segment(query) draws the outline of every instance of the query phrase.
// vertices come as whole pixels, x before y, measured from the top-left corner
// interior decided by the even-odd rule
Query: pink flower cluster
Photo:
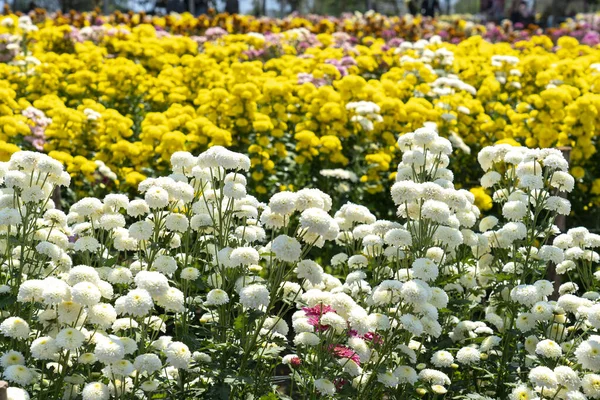
[[[33,124],[29,126],[31,130],[31,135],[25,136],[25,140],[29,142],[34,146],[36,150],[43,151],[44,145],[46,142],[45,134],[45,130],[52,121],[53,120],[45,116],[44,112],[34,107],[28,107],[22,111],[22,115],[29,119]]]

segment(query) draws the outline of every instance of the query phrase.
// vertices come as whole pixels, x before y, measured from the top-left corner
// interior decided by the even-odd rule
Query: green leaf
[[[223,383],[223,384],[216,385],[210,388],[210,389],[207,393],[207,397],[205,397],[211,399],[228,400],[230,397],[231,389],[229,385]]]
[[[243,329],[244,325],[244,315],[239,315],[234,319],[233,326],[235,330],[240,331]]]
[[[6,309],[11,305],[15,303],[17,299],[16,296],[9,294],[5,295],[0,296],[0,310],[2,310]]]

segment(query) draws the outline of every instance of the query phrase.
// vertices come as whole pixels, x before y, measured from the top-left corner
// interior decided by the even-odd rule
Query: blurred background
[[[190,12],[195,15],[205,14],[209,11],[248,14],[256,16],[284,17],[292,13],[338,16],[347,13],[364,13],[371,10],[388,15],[402,15],[406,14],[432,16],[459,15],[478,22],[500,22],[505,19],[511,19],[513,23],[534,24],[544,27],[556,26],[568,18],[580,13],[593,13],[600,9],[600,0],[0,0],[0,6],[7,6],[14,11],[28,12],[36,8],[43,8],[49,11],[88,11],[98,8],[106,14],[115,11],[131,11],[162,15],[174,12]]]

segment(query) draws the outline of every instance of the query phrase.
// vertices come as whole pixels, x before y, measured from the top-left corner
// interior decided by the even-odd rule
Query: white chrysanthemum
[[[572,294],[564,294],[559,297],[557,302],[558,306],[564,310],[568,312],[576,313],[581,306],[591,306],[591,302],[587,299],[581,298]]]
[[[590,307],[585,310],[585,314],[588,318],[588,322],[596,329],[600,329],[600,304],[594,304],[594,305]]]
[[[536,354],[547,358],[556,359],[562,356],[562,351],[560,345],[554,341],[550,339],[546,339],[539,342],[536,346]]]
[[[34,378],[33,372],[28,368],[23,365],[11,365],[4,369],[3,376],[7,381],[15,383],[22,386],[26,386],[30,384]]]
[[[97,325],[103,328],[108,328],[116,321],[117,317],[117,313],[115,309],[112,305],[104,303],[99,303],[89,308],[88,315],[88,321],[92,324]]]
[[[528,213],[527,203],[520,201],[509,201],[504,204],[502,209],[502,213],[505,218],[511,221],[518,221],[523,219]]]
[[[86,236],[78,238],[73,247],[73,250],[78,251],[83,251],[96,252],[100,248],[100,244],[98,240],[91,236]]]
[[[265,308],[269,305],[270,299],[270,294],[268,289],[263,285],[257,284],[253,284],[243,288],[240,292],[240,303],[245,307],[255,309],[261,309]]]
[[[541,296],[536,286],[532,285],[519,285],[512,289],[510,294],[512,300],[527,306],[531,306],[541,299]]]
[[[58,317],[58,321],[65,324],[69,324],[73,323],[77,321],[82,321],[86,318],[86,313],[83,309],[83,306],[79,304],[72,301],[64,301],[58,305],[58,309],[57,311]]]
[[[91,382],[86,384],[81,393],[82,397],[82,400],[108,400],[110,397],[110,392],[108,387],[104,384],[100,382]]]
[[[552,319],[553,315],[553,306],[549,303],[544,301],[540,301],[532,306],[531,312],[535,318],[539,321],[543,321]]]
[[[274,194],[269,201],[269,207],[271,211],[277,214],[283,215],[287,215],[291,214],[295,211],[296,207],[297,194],[290,192],[284,192],[286,191]]]
[[[261,214],[260,221],[266,228],[271,229],[283,228],[288,220],[282,215],[274,212],[273,213],[270,207],[266,207]]]
[[[575,181],[573,177],[566,172],[560,171],[556,171],[552,176],[550,183],[551,186],[565,192],[570,192],[574,189]]]
[[[45,304],[52,305],[59,304],[70,299],[71,297],[71,289],[66,282],[53,277],[49,277],[43,280],[44,286],[42,295]]]
[[[529,354],[534,355],[536,348],[538,342],[539,344],[539,339],[534,335],[530,335],[525,339],[524,346],[526,350]]]
[[[490,171],[486,173],[485,173],[480,180],[482,187],[486,188],[490,188],[494,186],[496,184],[501,181],[502,177],[498,172],[494,171]]]
[[[482,342],[479,349],[482,352],[488,352],[500,344],[502,340],[500,337],[496,336],[487,336]]]
[[[142,354],[136,357],[133,364],[134,368],[140,373],[144,373],[151,374],[161,369],[162,367],[162,363],[159,357],[155,354],[147,353],[149,354]]]
[[[352,269],[362,268],[367,266],[368,264],[368,258],[361,254],[357,254],[359,255],[354,255],[348,258],[348,266]]]
[[[399,319],[401,323],[404,328],[415,336],[419,336],[423,334],[424,328],[422,323],[420,319],[414,315],[410,314],[403,314]]]
[[[102,337],[97,339],[94,354],[100,362],[108,365],[118,361],[122,359],[125,355],[125,348],[121,340],[115,337],[112,336],[108,337]]]
[[[564,255],[563,250],[555,246],[545,245],[538,250],[537,256],[541,259],[545,261],[551,261],[556,264],[560,264],[564,259]]]
[[[93,214],[98,214],[102,212],[104,206],[100,200],[96,198],[87,197],[80,200],[71,206],[70,211],[75,213],[83,217],[89,216]]]
[[[445,367],[449,367],[453,362],[454,364],[454,358],[450,352],[442,350],[440,350],[433,354],[432,358],[431,356],[431,361],[433,365],[439,368]]]
[[[282,261],[291,262],[297,261],[300,257],[302,249],[300,243],[294,238],[290,237],[286,235],[280,235],[273,240],[271,244],[271,249],[275,255],[276,258]]]
[[[187,267],[183,269],[182,269],[180,274],[180,278],[184,280],[194,281],[195,280],[200,276],[200,272],[197,268],[191,267]]]
[[[186,232],[189,226],[189,221],[185,215],[177,213],[170,213],[165,219],[165,225],[168,230],[175,232],[179,232],[183,233]]]
[[[148,205],[152,209],[161,209],[165,207],[169,204],[169,195],[168,191],[161,187],[157,186],[151,186],[145,193],[144,199]]]
[[[60,258],[62,253],[60,247],[54,244],[47,241],[43,241],[38,243],[35,248],[38,253],[46,256],[54,261]],[[78,251],[81,247],[75,245],[74,250]],[[85,239],[81,238],[78,240]]]
[[[45,289],[45,285],[43,280],[37,280],[31,279],[23,282],[19,288],[17,299],[18,302],[39,302],[43,301],[43,293]]]
[[[555,373],[549,368],[544,366],[538,366],[529,371],[529,379],[533,384],[533,385],[548,389],[553,389],[557,388],[558,384],[557,378]]]
[[[149,213],[150,212],[150,208],[148,205],[145,200],[139,199],[135,199],[137,200],[132,200],[127,206],[127,214],[132,217],[137,217],[145,215]]]
[[[428,302],[436,307],[436,308],[441,309],[446,307],[448,303],[449,299],[448,295],[443,289],[436,287],[432,287],[434,288],[430,288],[431,292],[431,298]]]
[[[225,183],[223,187],[223,194],[229,198],[236,199],[242,199],[247,193],[246,188],[244,184],[231,181]]]
[[[351,328],[356,331],[359,335],[363,335],[374,330],[372,323],[373,321],[368,318],[368,314],[365,309],[357,305],[353,306],[347,314],[347,319]]]
[[[331,258],[330,263],[333,266],[337,266],[342,265],[346,262],[347,262],[349,258],[347,254],[345,253],[338,253]]]
[[[479,363],[481,354],[480,351],[472,347],[463,347],[457,352],[456,357],[457,361],[462,364],[469,365]]]
[[[432,385],[449,385],[451,382],[448,376],[444,373],[440,371],[432,369],[424,369],[419,372],[419,378],[424,381]]]
[[[260,257],[258,251],[251,247],[239,247],[232,250],[229,256],[229,264],[231,267],[244,266],[248,266],[254,264],[258,264]]]
[[[14,339],[26,339],[29,335],[30,330],[29,326],[26,321],[19,317],[9,317],[3,321],[0,325],[0,333],[5,336]]]
[[[509,400],[537,400],[539,399],[536,393],[525,385],[519,385],[513,389],[509,395]]]
[[[142,390],[149,393],[156,391],[159,387],[160,386],[160,382],[158,380],[154,379],[155,380],[144,381],[140,386],[141,390]]]
[[[575,293],[578,291],[579,287],[575,282],[568,282],[561,284],[558,290],[558,291],[560,295],[564,295],[570,293]]]
[[[113,230],[124,227],[126,223],[124,216],[118,213],[111,213],[102,215],[99,221],[98,226],[103,229],[108,231]]]
[[[330,196],[318,189],[309,188],[305,188],[296,192],[297,197],[295,203],[296,210],[301,212],[310,208],[319,208],[327,212],[331,209],[332,201]]]
[[[55,359],[59,349],[54,338],[48,336],[44,336],[38,338],[32,342],[31,347],[30,345],[31,354],[35,359],[40,360],[51,360]]]
[[[122,314],[136,316],[146,316],[153,309],[154,305],[151,294],[147,290],[143,289],[134,289],[130,291],[124,297]]]
[[[297,346],[315,346],[319,344],[320,342],[320,337],[315,334],[311,332],[301,332],[296,335],[294,339],[294,344]]]
[[[304,229],[309,233],[320,235],[327,235],[331,225],[334,221],[328,213],[320,208],[308,208],[302,212],[299,220],[301,229]]]
[[[164,351],[167,357],[166,362],[170,365],[174,367],[183,369],[187,369],[191,360],[192,355],[188,347],[184,343],[178,342],[171,342]]]
[[[339,169],[323,169],[319,171],[320,175],[326,177],[330,177],[342,180],[347,180],[353,182],[357,182],[358,178],[356,174],[350,171]]]
[[[487,216],[480,221],[479,225],[479,229],[481,232],[485,232],[493,228],[498,223],[498,219],[496,217],[492,216]]]
[[[30,400],[30,396],[29,396],[28,392],[23,389],[15,387],[8,387],[7,390],[7,400]]]
[[[12,365],[25,365],[25,359],[22,353],[12,350],[10,350],[0,356],[0,367],[5,368]]]
[[[392,198],[397,206],[398,205],[410,203],[418,199],[421,194],[421,189],[418,183],[408,180],[403,180],[395,183],[392,187]]]
[[[125,350],[125,355],[133,354],[138,350],[138,346],[137,342],[133,339],[129,337],[119,337],[119,339],[123,345]]]
[[[16,226],[22,224],[22,219],[19,210],[11,208],[4,208],[0,210],[0,226],[7,226],[11,225]]]
[[[394,246],[410,246],[412,243],[412,236],[406,229],[397,229],[390,230],[385,234],[384,238],[384,242],[389,245]]]
[[[581,381],[577,372],[576,372],[571,368],[567,366],[558,366],[553,370],[556,375],[559,385],[566,387],[570,391],[574,391],[579,389],[581,385]]]
[[[583,378],[581,383],[582,383],[583,392],[588,396],[594,399],[600,398],[600,375],[596,374],[586,374]]]
[[[154,230],[154,224],[149,221],[139,221],[134,223],[130,226],[128,230],[130,235],[133,239],[141,241],[143,240],[147,240],[151,238]]]
[[[399,365],[392,373],[397,377],[400,384],[407,383],[413,386],[417,382],[418,378],[416,371],[412,367],[405,365]]]
[[[368,315],[367,325],[370,326],[375,331],[384,331],[390,329],[391,325],[390,320],[387,315],[379,313],[372,313]]]
[[[221,289],[212,289],[207,295],[207,299],[205,303],[204,304],[208,306],[217,306],[221,305],[226,304],[229,302],[229,297],[225,291]]]
[[[141,271],[137,273],[134,279],[135,283],[138,288],[147,290],[152,296],[158,296],[163,294],[167,291],[169,287],[168,280],[164,275],[159,272],[153,271]]]
[[[110,369],[111,373],[117,376],[121,377],[130,375],[135,369],[132,363],[128,360],[120,360],[110,365]]]
[[[438,277],[439,271],[438,267],[435,262],[428,258],[418,258],[413,262],[412,266],[413,270],[412,274],[415,278],[420,279],[424,281],[433,281]]]
[[[515,322],[516,324],[517,329],[518,329],[522,332],[527,332],[534,328],[537,320],[536,319],[534,315],[530,313],[519,313]]]
[[[172,276],[176,271],[178,267],[177,262],[173,257],[165,255],[159,255],[152,264],[153,269],[163,274],[168,276]]]
[[[71,293],[73,301],[79,304],[86,306],[91,306],[98,303],[102,297],[100,292],[96,285],[90,282],[79,282],[71,288]]]
[[[129,199],[127,195],[123,194],[117,194],[109,194],[104,197],[103,201],[105,206],[111,207],[114,211],[118,211],[121,209],[125,209],[130,204]]]
[[[324,326],[328,326],[338,333],[340,333],[347,329],[348,325],[347,321],[339,315],[333,312],[327,312],[321,316],[319,323]]]
[[[547,199],[545,208],[551,211],[555,211],[558,215],[569,215],[571,209],[571,205],[569,201],[563,198],[556,196],[551,196]]]
[[[336,392],[336,390],[335,385],[331,381],[327,379],[322,378],[320,379],[315,380],[314,385],[316,390],[323,396],[333,396]]]
[[[113,284],[130,284],[133,280],[133,275],[130,269],[123,267],[116,267],[111,269],[106,279]]]
[[[286,281],[281,283],[281,288],[283,292],[283,298],[289,300],[294,300],[298,298],[302,295],[302,289],[301,287],[298,283]]]
[[[443,202],[435,200],[426,200],[422,207],[421,214],[422,218],[428,219],[434,222],[441,224],[445,224],[448,222],[450,215],[450,210],[447,204]]]
[[[593,371],[600,371],[600,340],[596,340],[591,338],[587,340],[582,342],[577,348],[574,353],[577,359],[578,363],[582,365],[583,368]]]
[[[85,336],[79,329],[71,328],[65,328],[56,335],[56,343],[58,347],[69,350],[74,351],[79,349],[83,344],[85,340]]]
[[[400,294],[405,301],[411,304],[422,304],[428,302],[432,295],[431,290],[427,284],[419,280],[412,280],[405,283],[400,290]]]
[[[191,153],[184,151],[175,151],[171,156],[170,160],[173,170],[187,170],[192,168],[196,164],[197,160]]]
[[[297,275],[298,279],[306,279],[314,285],[320,284],[323,279],[323,269],[320,265],[315,262],[311,260],[303,260],[298,263],[296,268],[294,271]]]
[[[156,303],[167,311],[175,312],[180,313],[185,311],[185,302],[184,295],[182,291],[174,287],[170,287],[166,292],[156,297]]]

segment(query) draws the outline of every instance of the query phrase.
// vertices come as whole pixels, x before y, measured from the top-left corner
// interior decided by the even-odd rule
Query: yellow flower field
[[[434,36],[413,42],[378,35],[357,37],[345,32],[312,33],[318,29],[297,28],[291,23],[277,33],[236,33],[233,24],[198,31],[197,25],[188,37],[181,27],[193,20],[188,14],[175,21],[131,15],[127,24],[120,24],[118,14],[101,26],[89,26],[89,19],[71,20],[59,16],[38,21],[10,14],[0,21],[0,110],[0,160],[8,160],[18,149],[37,149],[64,163],[77,188],[75,195],[134,189],[144,178],[168,171],[170,155],[182,149],[196,154],[216,144],[249,154],[252,165],[249,185],[260,195],[307,185],[338,191],[341,199],[375,201],[379,193],[389,190],[400,155],[395,138],[430,122],[458,148],[453,160],[457,186],[472,188],[480,208],[491,206],[490,193],[478,188],[472,170],[479,148],[497,142],[534,147],[570,146],[571,172],[579,182],[572,199],[576,212],[600,203],[600,172],[596,153],[600,105],[600,49],[564,35],[554,43],[548,36],[532,36],[523,41],[490,43],[477,35],[484,27],[471,26],[465,39],[454,45]]]

